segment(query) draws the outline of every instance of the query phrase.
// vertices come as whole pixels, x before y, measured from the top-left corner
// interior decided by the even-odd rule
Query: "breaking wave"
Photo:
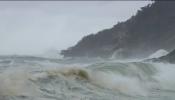
[[[18,64],[14,62],[12,65],[9,61],[5,63],[1,63],[0,82],[0,99],[7,100],[29,100],[33,99],[38,100],[70,100],[82,100],[82,98],[89,100],[114,100],[114,98],[120,98],[120,100],[137,100],[144,99],[155,100],[164,100],[166,96],[171,100],[175,99],[174,92],[175,94],[175,78],[174,76],[175,68],[173,64],[156,63],[136,62],[120,62],[110,61],[95,63],[88,65],[82,67],[81,64],[73,66],[71,66],[72,64],[65,65],[55,64],[47,66],[47,63],[44,67],[43,63],[35,62],[25,63]],[[17,65],[19,67],[13,67]]]

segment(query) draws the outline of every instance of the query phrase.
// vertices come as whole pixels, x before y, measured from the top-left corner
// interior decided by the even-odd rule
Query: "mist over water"
[[[137,2],[131,1],[126,2],[118,1],[117,2],[111,1],[107,2],[101,1],[78,1],[70,2],[58,1],[60,2],[54,1],[27,1],[23,2],[19,1],[2,1],[0,4],[0,43],[1,47],[0,51],[0,55],[41,55],[53,50],[62,50],[74,45],[84,36],[93,33],[95,33],[103,29],[111,27],[120,21],[125,21],[137,12],[137,10],[151,2],[147,1]],[[124,11],[121,13],[121,9]]]
[[[1,47],[0,52],[0,100],[175,100],[175,64],[156,62],[147,62],[143,59],[152,58],[158,58],[167,55],[168,51],[161,49],[146,58],[140,59],[117,59],[122,57],[120,54],[121,50],[115,51],[110,58],[102,58],[98,57],[94,58],[87,57],[81,58],[63,58],[59,51],[73,45],[84,36],[89,34],[98,32],[100,30],[112,27],[114,25],[119,22],[126,20],[132,16],[142,7],[152,2],[153,1],[131,1],[112,1],[106,2],[100,1],[93,1],[93,3],[89,1],[82,2],[78,1],[70,2],[48,2],[50,1],[42,2],[28,2],[30,1],[22,2],[4,2],[0,2],[0,43]],[[144,51],[140,53],[144,55]]]

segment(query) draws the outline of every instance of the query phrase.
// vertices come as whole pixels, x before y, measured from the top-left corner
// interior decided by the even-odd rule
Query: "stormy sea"
[[[120,60],[110,59],[94,58],[58,59],[54,59],[46,58],[31,56],[21,56],[16,55],[12,56],[0,56],[0,100],[175,100],[175,72],[175,68],[173,64],[165,63],[146,62],[143,60]]]

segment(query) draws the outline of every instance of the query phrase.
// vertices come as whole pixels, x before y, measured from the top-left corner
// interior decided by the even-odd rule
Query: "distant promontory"
[[[145,57],[160,49],[164,49],[168,51],[174,50],[175,46],[175,2],[171,1],[154,1],[154,3],[141,8],[142,9],[137,12],[137,14],[133,16],[125,22],[121,22],[115,25],[111,28],[109,29],[105,29],[95,34],[91,34],[82,38],[76,45],[64,50],[60,53],[66,57],[110,57],[114,54],[119,57],[125,58],[140,57]]]

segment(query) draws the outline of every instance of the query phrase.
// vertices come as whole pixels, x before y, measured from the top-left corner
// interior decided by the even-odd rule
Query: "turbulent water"
[[[137,61],[139,62],[129,62],[112,60],[94,59],[71,59],[63,60],[51,59],[32,57],[25,57],[11,56],[5,57],[0,57],[0,100],[175,100],[175,65],[171,64],[157,63],[152,63]]]

